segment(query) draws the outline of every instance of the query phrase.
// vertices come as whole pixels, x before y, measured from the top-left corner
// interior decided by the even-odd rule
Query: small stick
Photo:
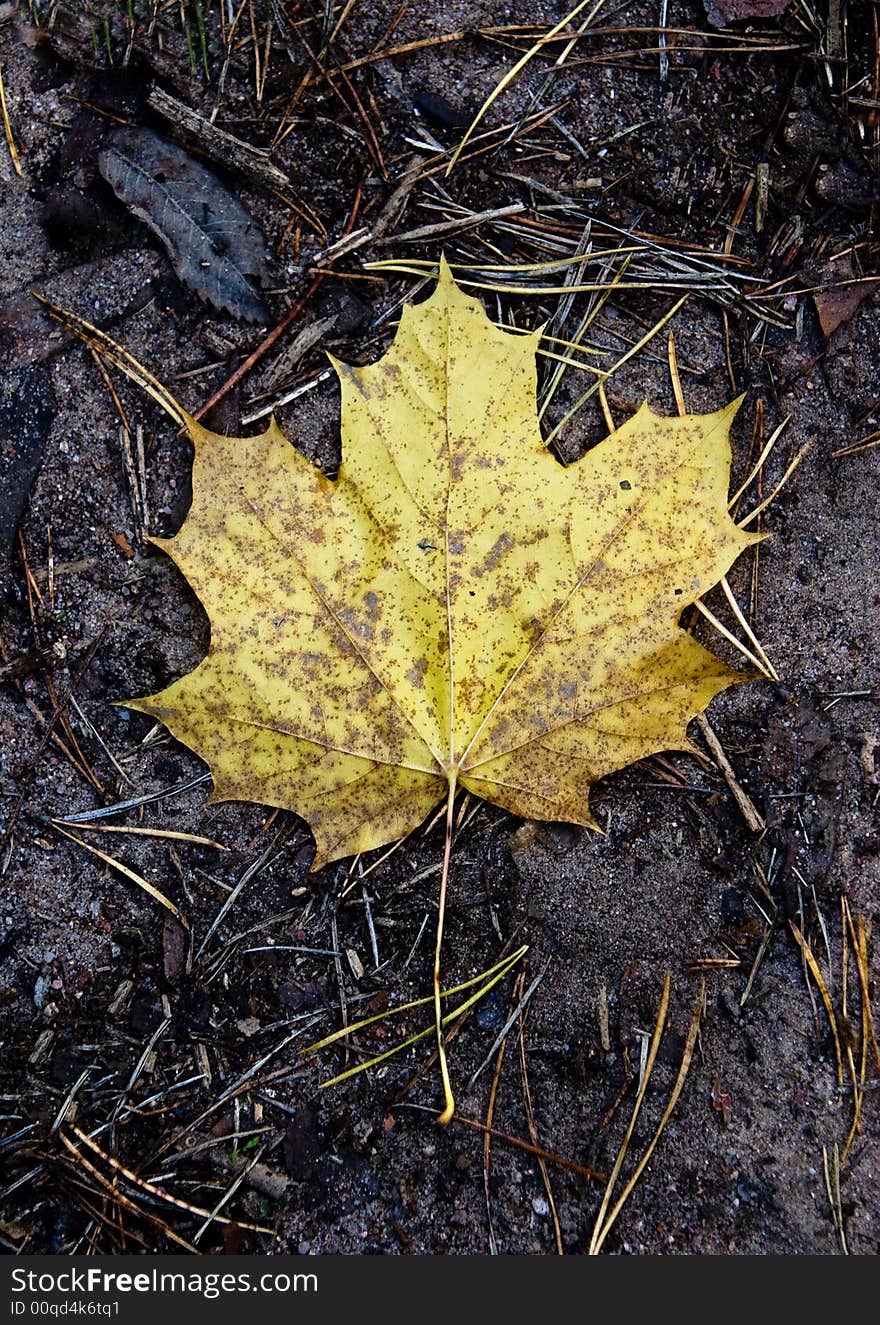
[[[483,1132],[516,1148],[580,1175],[588,1180],[602,1181],[605,1174],[578,1163],[504,1131],[488,1126],[480,1121],[455,1113],[454,1121]]]
[[[327,273],[320,272],[304,294],[290,309],[276,326],[209,399],[194,414],[195,420],[201,420],[240,382],[296,319],[306,306],[322,282]]]
[[[291,199],[288,195],[294,191],[291,180],[285,173],[272,164],[268,153],[228,133],[184,103],[155,86],[148,95],[147,106],[171,125],[174,131],[195,141],[209,158],[223,166],[232,165],[262,186],[267,187],[278,196],[283,198],[321,239],[326,239],[326,229],[312,209],[300,198]]]

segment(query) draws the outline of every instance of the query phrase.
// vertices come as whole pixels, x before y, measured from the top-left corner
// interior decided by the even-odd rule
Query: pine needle
[[[8,113],[3,79],[2,66],[0,66],[0,114],[2,118],[9,153],[14,170],[21,177],[23,173],[19,155]]]

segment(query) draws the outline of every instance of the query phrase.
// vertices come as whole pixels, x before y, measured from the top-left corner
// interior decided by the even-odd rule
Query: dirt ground
[[[566,15],[566,5],[533,0],[331,6],[289,0],[123,7],[0,4],[0,66],[20,175],[0,137],[0,558],[0,1098],[0,1242],[14,1254],[196,1250],[203,1253],[586,1254],[644,1076],[648,1084],[610,1204],[639,1178],[601,1244],[602,1254],[872,1254],[880,1237],[876,1042],[863,984],[874,999],[880,897],[877,742],[879,301],[874,292],[879,107],[873,6],[816,8],[797,0],[781,16],[714,26],[700,2],[586,8],[545,44],[490,108],[452,174],[443,173],[473,114],[520,57]],[[305,1062],[297,1051],[343,1024],[429,993],[443,825],[428,825],[394,850],[308,873],[314,846],[303,821],[250,804],[209,805],[205,766],[160,727],[113,702],[154,691],[194,667],[208,647],[208,620],[180,574],[143,536],[174,532],[188,509],[190,446],[159,407],[47,317],[32,290],[103,328],[195,411],[297,305],[291,324],[208,416],[224,432],[301,387],[275,414],[293,443],[331,472],[339,457],[339,395],[324,352],[368,363],[388,345],[402,300],[424,293],[424,276],[367,264],[437,260],[442,247],[452,264],[501,264],[478,288],[494,317],[571,339],[591,308],[587,340],[609,369],[687,294],[671,326],[687,407],[707,411],[745,393],[733,435],[735,492],[775,430],[787,422],[739,510],[751,511],[800,463],[754,524],[773,536],[734,567],[730,585],[780,678],[737,687],[708,710],[728,771],[694,726],[700,756],[658,756],[603,780],[591,797],[605,834],[521,821],[483,802],[466,805],[454,847],[445,948],[446,979],[461,983],[527,942],[527,958],[478,1004],[448,1045],[460,1119],[438,1129],[439,1083],[427,1041],[326,1092],[318,1083],[427,1024],[413,1011]],[[175,274],[161,243],[113,194],[97,169],[102,143],[119,122],[153,128],[218,172],[266,233],[263,325],[205,305]],[[607,407],[619,423],[643,401],[675,413],[664,327],[608,378]],[[146,103],[155,86],[265,155],[291,186],[273,188],[247,151],[235,167],[207,130],[198,142]],[[559,432],[558,453],[571,461],[608,431],[596,393]],[[539,294],[564,279],[522,269],[574,255],[581,243],[590,293]],[[131,801],[93,825],[172,831],[221,843],[54,827],[52,820]],[[568,369],[544,419],[552,428],[594,379]],[[653,1071],[644,1069],[668,974],[669,1007]],[[696,635],[732,663],[736,650],[700,619]],[[685,1082],[646,1166],[638,1172],[685,1065]],[[716,589],[706,605],[743,639],[730,605]],[[137,880],[147,880],[187,919],[187,932]],[[322,319],[310,346],[294,339]]]

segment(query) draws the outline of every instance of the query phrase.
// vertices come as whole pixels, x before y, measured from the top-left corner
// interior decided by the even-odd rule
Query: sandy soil
[[[558,1157],[608,1176],[627,1128],[667,972],[671,988],[665,1031],[615,1196],[648,1146],[679,1074],[695,1004],[704,1009],[686,1081],[656,1149],[603,1245],[604,1253],[873,1253],[879,1244],[877,1078],[852,939],[864,925],[873,997],[880,902],[877,823],[878,449],[834,455],[877,429],[880,306],[872,293],[826,337],[811,292],[839,253],[841,291],[877,267],[871,240],[873,113],[835,95],[842,81],[871,103],[868,10],[850,13],[850,68],[830,91],[814,33],[797,15],[719,34],[698,4],[670,3],[669,77],[660,79],[654,12],[625,2],[553,72],[552,59],[536,59],[488,114],[484,127],[521,124],[517,135],[388,205],[409,166],[456,145],[464,123],[528,45],[489,28],[557,21],[563,5],[473,3],[412,6],[388,35],[398,5],[355,6],[324,60],[330,70],[364,55],[458,31],[467,35],[352,69],[364,119],[319,77],[304,91],[273,160],[327,229],[323,240],[271,191],[238,172],[227,180],[266,231],[274,280],[264,329],[207,308],[175,276],[162,247],[98,178],[97,153],[108,115],[169,131],[144,105],[151,80],[247,142],[267,147],[309,62],[296,33],[319,49],[320,17],[265,44],[270,6],[254,3],[262,97],[249,33],[237,42],[218,96],[224,49],[218,11],[205,5],[207,82],[191,7],[195,73],[176,16],[161,45],[140,24],[129,71],[121,69],[129,32],[106,5],[114,69],[80,24],[48,36],[0,6],[0,62],[22,176],[0,141],[0,319],[3,463],[37,468],[10,553],[3,563],[0,692],[0,1092],[3,1098],[0,1240],[21,1253],[174,1249],[169,1230],[191,1244],[202,1221],[127,1182],[125,1209],[108,1190],[112,1157],[180,1199],[211,1210],[245,1167],[225,1213],[274,1232],[211,1224],[196,1242],[200,1252],[586,1253],[606,1183],[559,1165]],[[428,992],[443,828],[414,833],[395,853],[308,873],[312,838],[301,820],[246,804],[208,805],[203,764],[159,728],[112,702],[153,691],[195,666],[207,648],[208,622],[181,575],[144,541],[116,403],[94,359],[31,301],[32,289],[103,327],[195,410],[307,290],[322,252],[341,237],[359,197],[352,227],[386,228],[340,259],[288,332],[210,417],[218,430],[237,430],[300,326],[335,317],[292,373],[307,390],[277,414],[291,440],[325,468],[338,461],[338,394],[323,351],[365,363],[387,346],[400,300],[421,287],[412,275],[375,276],[363,264],[391,256],[478,262],[547,260],[525,233],[492,223],[417,243],[396,236],[454,213],[524,203],[522,218],[574,243],[586,217],[653,236],[693,272],[696,247],[733,253],[727,290],[691,294],[672,322],[687,406],[705,411],[746,393],[734,432],[734,490],[747,475],[755,439],[788,422],[744,508],[769,495],[803,447],[804,458],[761,521],[771,538],[736,566],[730,581],[781,680],[753,682],[714,702],[708,715],[737,781],[767,825],[753,832],[711,752],[654,759],[605,779],[591,799],[605,834],[524,822],[473,801],[455,841],[445,953],[449,980],[469,979],[521,941],[530,945],[524,966],[483,1000],[448,1049],[462,1117],[485,1122],[498,1053],[474,1080],[522,993],[538,980],[498,1067],[493,1127],[552,1152],[544,1177],[534,1154],[468,1126],[435,1127],[439,1083],[423,1046],[325,1093],[319,1079],[389,1045],[395,1021],[313,1065],[296,1050],[348,1020]],[[159,409],[117,374],[113,384],[132,429],[143,428],[149,532],[173,533],[189,503],[189,446]],[[187,916],[194,941],[134,882],[55,830],[49,820],[152,794],[163,797],[99,822],[200,835],[226,848],[148,836],[76,834],[151,882]],[[618,422],[645,400],[674,413],[664,332],[612,376],[606,395]],[[657,288],[615,293],[590,331],[613,361],[673,305],[673,293]],[[571,460],[607,430],[595,396],[563,434],[561,450]],[[527,327],[555,313],[557,298],[508,294],[488,307]],[[795,934],[802,933],[828,992],[838,1042]],[[558,419],[584,388],[572,373],[553,404]],[[696,634],[732,662],[734,650],[701,622]],[[523,131],[521,117],[558,105],[552,118]],[[708,604],[735,624],[718,590]]]

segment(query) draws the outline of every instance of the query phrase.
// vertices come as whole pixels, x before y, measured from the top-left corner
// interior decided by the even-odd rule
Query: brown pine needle
[[[304,295],[296,301],[281,320],[250,355],[239,365],[229,377],[196,412],[195,419],[201,420],[245,377],[252,368],[293,323],[303,310],[324,279],[326,272],[321,271],[316,276]]]
[[[602,1173],[578,1163],[504,1131],[488,1126],[479,1120],[455,1113],[453,1121],[480,1131],[528,1153],[538,1156],[548,1162],[578,1174],[589,1180],[600,1181],[606,1176]]]
[[[527,1060],[524,1031],[524,1016],[519,1019],[519,1047],[524,1107],[530,1136],[532,1144],[538,1146],[538,1131],[535,1119],[527,1067]],[[555,1199],[546,1161],[542,1156],[538,1156],[538,1163],[552,1218],[557,1255],[563,1256],[564,1252],[560,1224]],[[524,968],[521,972],[518,993],[522,1003],[525,974]]]
[[[69,1137],[61,1131],[59,1138],[66,1149],[86,1171],[93,1177],[112,1200],[141,1218],[145,1218],[174,1242],[192,1254],[198,1255],[198,1250],[179,1235],[168,1225],[156,1215],[141,1208],[121,1191],[116,1183],[112,1182],[94,1165],[87,1159]]]
[[[495,1106],[507,1041],[505,1036],[498,1048],[486,1113],[483,1141],[483,1178],[489,1237],[489,1248],[492,1255],[499,1254],[495,1237],[492,1213],[490,1176],[491,1166],[491,1131],[494,1120]]]
[[[759,833],[764,831],[766,824],[751,799],[741,786],[718,738],[705,715],[700,713],[697,718],[697,723],[705,740],[733,795],[751,831]],[[735,964],[739,965],[739,958]]]
[[[872,449],[880,444],[880,430],[869,434],[856,442],[850,444],[831,453],[831,458],[839,458],[854,455]]]
[[[274,1229],[231,1218],[213,1215],[209,1211],[173,1196],[163,1189],[136,1174],[113,1156],[104,1150],[90,1137],[73,1124],[70,1129],[80,1142],[95,1153],[114,1170],[135,1186],[153,1196],[200,1218],[211,1217],[219,1223],[238,1226],[250,1231],[274,1235]]]
[[[844,1075],[840,1036],[835,1013],[829,992],[820,968],[805,938],[793,920],[789,920],[789,925],[795,939],[800,947],[820,994],[828,1019],[832,1034],[835,1054],[838,1085],[843,1085]]]

